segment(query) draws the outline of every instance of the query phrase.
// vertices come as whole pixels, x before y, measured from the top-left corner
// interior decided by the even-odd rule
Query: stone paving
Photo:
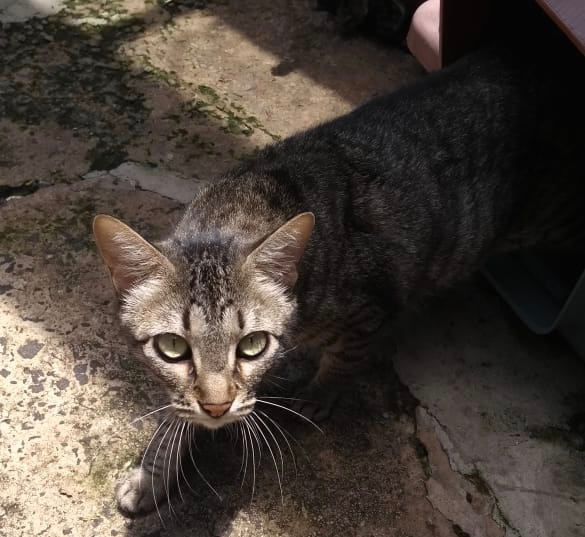
[[[396,335],[376,371],[343,400],[321,433],[285,415],[273,415],[296,439],[281,443],[284,466],[282,492],[270,454],[265,449],[254,480],[250,468],[242,481],[240,441],[223,434],[198,438],[197,463],[221,499],[191,469],[189,483],[162,513],[131,522],[117,513],[113,499],[114,482],[136,461],[156,422],[149,419],[133,421],[161,403],[161,394],[132,357],[117,324],[111,286],[95,251],[89,228],[94,214],[103,212],[120,216],[152,239],[163,235],[198,188],[260,146],[349,110],[367,99],[424,75],[408,54],[361,39],[340,39],[328,15],[313,9],[311,1],[264,0],[155,2],[147,0],[0,1],[0,536],[161,537],[464,536],[585,537],[585,364],[557,337],[539,338],[526,331],[482,280],[473,281],[435,302]],[[300,356],[288,365],[289,387],[308,371]]]

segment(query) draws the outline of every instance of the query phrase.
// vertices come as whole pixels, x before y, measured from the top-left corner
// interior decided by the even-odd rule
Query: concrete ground
[[[585,364],[558,338],[532,336],[479,278],[433,302],[395,336],[386,360],[341,403],[321,433],[283,414],[272,415],[296,438],[290,441],[297,467],[283,439],[284,476],[281,493],[271,455],[265,450],[253,484],[250,468],[242,485],[240,442],[221,434],[199,438],[198,465],[222,498],[218,499],[193,471],[188,487],[161,514],[130,522],[117,513],[113,499],[114,483],[136,459],[154,426],[153,420],[132,421],[155,407],[161,395],[131,357],[117,323],[110,284],[98,258],[89,232],[92,216],[99,212],[119,215],[152,238],[162,236],[200,185],[266,143],[346,111],[373,96],[423,75],[415,61],[404,53],[360,39],[340,40],[328,16],[313,9],[310,1],[262,0],[169,2],[163,7],[150,0],[0,0],[0,305],[0,536],[236,537],[382,536],[439,537],[585,537]],[[306,370],[298,359],[288,368],[293,380]]]

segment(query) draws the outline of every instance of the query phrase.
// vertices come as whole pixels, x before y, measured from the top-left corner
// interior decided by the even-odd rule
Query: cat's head
[[[256,391],[265,373],[290,345],[289,334],[296,318],[296,300],[293,290],[297,279],[299,263],[313,228],[314,218],[311,213],[302,213],[253,245],[235,236],[226,236],[219,233],[199,233],[192,237],[177,235],[155,247],[116,218],[100,215],[94,219],[94,233],[99,250],[107,266],[120,301],[120,315],[123,324],[142,348],[143,358],[168,391],[175,413],[183,418],[210,428],[217,428],[238,420],[252,411],[256,401]]]

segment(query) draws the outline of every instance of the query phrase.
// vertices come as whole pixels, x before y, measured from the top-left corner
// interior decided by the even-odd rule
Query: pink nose
[[[206,413],[215,418],[218,418],[225,414],[230,408],[233,401],[223,403],[219,404],[201,404],[201,406]]]

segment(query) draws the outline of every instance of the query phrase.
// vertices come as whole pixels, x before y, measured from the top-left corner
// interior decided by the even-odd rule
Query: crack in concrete
[[[15,198],[19,198],[27,196],[37,191],[41,186],[39,181],[29,181],[16,186],[6,185],[0,185],[0,204]]]
[[[427,499],[433,508],[460,530],[458,534],[473,537],[488,536],[510,536],[521,537],[519,531],[513,527],[503,514],[496,495],[474,464],[466,463],[456,451],[444,428],[439,421],[428,409],[421,405],[416,409],[416,435],[427,451],[431,473],[424,483]]]
[[[576,496],[569,494],[554,493],[549,491],[528,488],[526,487],[516,487],[503,484],[499,483],[495,483],[496,486],[502,490],[506,491],[515,492],[520,492],[538,495],[547,497],[556,498],[567,499],[571,501],[578,502],[585,502],[585,496]]]

